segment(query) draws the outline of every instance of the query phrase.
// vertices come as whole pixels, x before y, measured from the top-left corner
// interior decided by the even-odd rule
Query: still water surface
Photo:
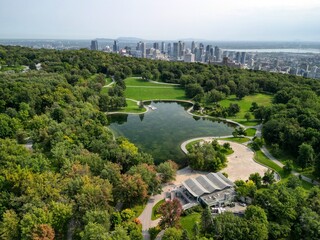
[[[215,121],[211,119],[195,117],[190,115],[186,111],[191,105],[186,103],[168,102],[152,102],[151,104],[157,108],[155,111],[151,110],[145,114],[137,115],[118,114],[116,115],[108,115],[109,127],[112,129],[116,136],[123,136],[127,138],[138,147],[142,150],[150,154],[154,157],[156,163],[162,162],[169,159],[182,163],[185,157],[180,148],[181,143],[191,138],[206,136],[220,136],[231,135],[234,129],[232,125],[222,122]]]

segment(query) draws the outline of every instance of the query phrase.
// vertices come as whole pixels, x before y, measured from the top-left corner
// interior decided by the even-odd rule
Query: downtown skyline
[[[108,0],[79,1],[71,0],[67,1],[57,0],[50,0],[45,2],[38,0],[23,1],[18,0],[14,1],[0,1],[0,38],[56,39],[76,39],[115,38],[122,36],[138,37],[144,39],[156,39],[163,40],[192,38],[196,39],[230,41],[320,41],[320,31],[316,31],[318,22],[320,22],[320,2],[316,0],[307,0],[303,2],[295,0],[290,0],[277,1],[273,0],[265,1],[243,0],[244,1],[228,0],[223,3],[213,0],[188,0],[184,1],[180,0],[171,1],[125,0],[115,2]]]

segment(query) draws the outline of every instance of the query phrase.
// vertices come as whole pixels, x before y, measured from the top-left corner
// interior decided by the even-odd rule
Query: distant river
[[[260,53],[311,53],[320,54],[320,49],[223,49],[226,51],[247,52],[249,52],[253,53],[257,52]]]
[[[185,158],[180,148],[181,143],[192,138],[204,136],[220,136],[231,135],[234,129],[232,125],[205,118],[193,117],[185,111],[190,107],[190,104],[173,102],[152,102],[151,104],[157,108],[155,111],[151,110],[145,114],[139,115],[129,115],[125,114],[111,115],[108,116],[109,126],[117,136],[123,136],[127,138],[138,147],[144,151],[152,155],[157,163],[170,159],[183,164]]]

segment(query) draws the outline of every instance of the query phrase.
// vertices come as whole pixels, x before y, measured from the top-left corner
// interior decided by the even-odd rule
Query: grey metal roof
[[[216,191],[222,190],[226,188],[232,187],[234,184],[222,174],[220,173],[210,173],[206,175],[199,176],[196,178],[190,178],[185,181],[182,183],[185,188],[195,197],[199,197],[203,195],[204,194],[212,193]]]

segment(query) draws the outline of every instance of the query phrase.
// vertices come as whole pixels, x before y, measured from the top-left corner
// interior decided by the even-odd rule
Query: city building
[[[184,56],[184,62],[190,62],[188,63],[195,62],[195,55],[192,53],[186,53]]]
[[[241,59],[240,63],[243,64],[245,64],[246,58],[246,52],[242,52],[241,55]]]
[[[195,51],[196,45],[194,41],[192,41],[191,46],[191,53],[193,53],[194,55]]]
[[[213,50],[212,45],[207,45],[206,47],[205,62],[213,61]]]
[[[179,52],[178,56],[179,54],[179,59],[183,58],[183,57],[185,53],[185,43],[181,41],[178,42],[179,48]]]
[[[217,46],[215,46],[214,53],[215,60],[216,62],[220,62],[222,59],[221,60],[222,56],[222,50]]]
[[[153,48],[157,50],[161,49],[159,48],[159,44],[160,43],[156,42],[154,43],[153,44]]]
[[[167,54],[172,57],[173,55],[172,48],[172,44],[170,43],[168,43],[167,48]]]
[[[136,50],[135,54],[141,57],[142,58],[146,58],[147,56],[147,52],[146,43],[141,41],[137,43]]]
[[[162,42],[161,45],[161,51],[163,54],[166,53],[166,46],[165,42]]]
[[[172,55],[173,59],[178,60],[180,56],[180,44],[178,42],[174,42],[176,43],[173,43],[173,48]]]
[[[117,53],[118,51],[119,53],[119,44],[117,40],[114,40],[113,48],[113,52]]]
[[[91,43],[90,49],[93,50],[98,50],[98,41],[96,40],[92,40]]]
[[[146,44],[147,43],[143,42],[142,41],[141,46],[142,58],[146,58],[146,53],[147,47],[146,49]]]

